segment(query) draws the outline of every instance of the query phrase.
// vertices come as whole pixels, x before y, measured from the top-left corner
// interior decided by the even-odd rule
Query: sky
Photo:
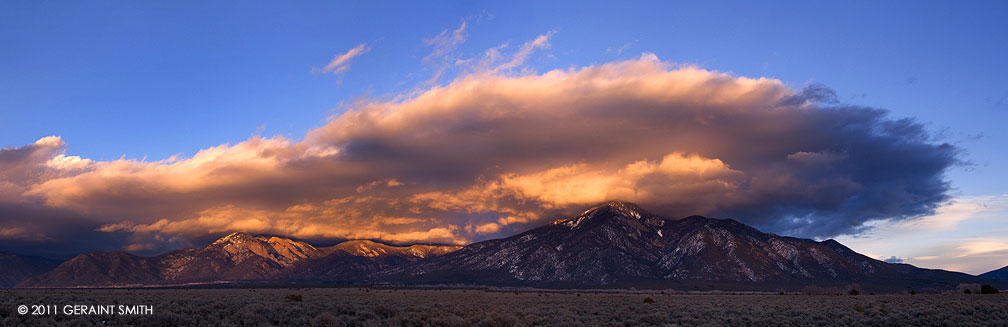
[[[767,232],[819,239],[833,238],[874,258],[979,274],[1008,264],[1008,173],[1004,122],[1008,120],[1007,5],[999,2],[643,2],[628,6],[602,2],[408,2],[362,3],[132,2],[44,3],[9,0],[0,7],[0,249],[59,258],[90,250],[123,250],[142,255],[201,244],[232,231],[274,234],[323,243],[362,237],[391,243],[466,243],[511,235],[609,199],[630,200],[669,218],[698,214],[737,219]]]

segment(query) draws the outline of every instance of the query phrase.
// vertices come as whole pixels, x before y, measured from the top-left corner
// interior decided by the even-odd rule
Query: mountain
[[[460,246],[418,245],[404,246],[391,246],[367,240],[351,240],[329,247],[320,249],[328,253],[339,250],[355,255],[369,257],[376,257],[390,255],[421,259],[429,257],[442,255],[463,248]]]
[[[153,257],[140,257],[122,252],[97,252],[78,256],[43,274],[25,279],[18,287],[107,287],[206,283],[313,284],[447,284],[595,288],[620,287],[741,290],[799,290],[807,286],[838,287],[855,284],[873,292],[940,291],[952,289],[959,283],[979,283],[985,279],[961,273],[918,268],[907,264],[891,264],[862,255],[833,240],[817,241],[764,233],[732,219],[715,219],[698,216],[670,219],[652,214],[631,203],[613,201],[599,205],[572,217],[557,219],[546,225],[510,237],[474,243],[464,247],[423,245],[393,246],[365,240],[348,241],[333,246],[318,248],[306,243],[284,238],[232,233],[205,247],[177,250]]]
[[[555,220],[549,224],[511,237],[475,243],[445,255],[382,272],[375,280],[390,283],[453,283],[499,285],[523,285],[553,287],[672,287],[690,289],[753,289],[800,288],[806,285],[841,286],[852,283],[893,291],[902,289],[951,288],[957,283],[976,279],[970,275],[939,270],[920,269],[907,264],[890,264],[861,255],[833,240],[817,241],[763,233],[732,219],[714,219],[696,216],[676,220],[656,216],[631,203],[611,201],[590,209],[577,216]]]
[[[94,252],[87,254],[81,254],[61,264],[52,270],[43,274],[29,278],[18,284],[19,287],[31,286],[59,287],[102,286],[116,285],[127,286],[153,284],[161,281],[159,264],[156,259],[140,257],[123,252]]]
[[[0,267],[4,267],[0,271],[0,288],[5,288],[13,286],[26,279],[43,273],[53,268],[59,264],[59,261],[37,257],[20,255],[10,252],[0,252]]]
[[[284,281],[289,280],[312,282],[324,281],[343,282],[361,281],[371,273],[396,265],[414,262],[422,258],[444,253],[458,248],[422,245],[403,247],[391,246],[368,241],[351,241],[320,249],[306,243],[280,237],[254,236],[243,233],[232,233],[202,248],[190,248],[173,251],[153,257],[141,257],[122,252],[97,252],[80,255],[63,263],[46,273],[24,280],[18,287],[113,287],[147,285],[195,284],[199,283]]]
[[[254,236],[243,233],[232,233],[203,248],[177,250],[155,257],[162,267],[162,277],[165,281],[178,283],[257,280],[267,278],[275,274],[301,260],[322,257],[325,253],[306,243],[278,237]]]
[[[80,255],[61,264],[49,272],[26,280],[17,286],[24,287],[126,286],[160,284],[204,283],[209,282],[255,280],[266,278],[302,259],[325,256],[323,252],[306,243],[275,237],[256,237],[242,233],[232,233],[203,248],[177,250],[154,257],[141,257],[123,252],[97,252]]]
[[[979,277],[991,280],[1008,281],[1008,266],[1005,267],[981,274],[980,273]]]
[[[461,248],[460,246],[421,245],[401,246],[393,246],[366,240],[351,240],[329,247],[319,249],[328,254],[324,257],[301,261],[273,278],[279,282],[308,283],[358,283],[368,280],[371,275],[388,269],[416,262],[421,260],[446,254]]]

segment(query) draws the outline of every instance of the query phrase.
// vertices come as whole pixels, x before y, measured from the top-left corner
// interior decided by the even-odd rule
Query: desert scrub
[[[733,325],[756,326],[850,326],[1008,326],[1008,295],[916,294],[879,294],[872,296],[820,295],[780,295],[776,292],[758,295],[698,294],[665,294],[640,290],[636,293],[606,293],[540,290],[528,292],[443,289],[398,289],[328,288],[286,289],[261,288],[251,289],[25,290],[0,290],[0,326],[60,326],[101,325],[116,326],[208,326],[231,325],[274,326],[553,326],[664,326],[668,324],[683,326],[710,326]],[[153,316],[21,316],[11,309],[22,303],[66,303],[109,304],[116,303],[153,305],[155,312]],[[303,302],[295,302],[285,298],[289,295],[302,295]],[[656,299],[655,303],[644,305],[641,297]],[[857,306],[863,307],[862,313],[853,309]]]

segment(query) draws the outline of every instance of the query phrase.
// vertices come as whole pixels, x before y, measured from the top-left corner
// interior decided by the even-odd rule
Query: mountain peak
[[[350,240],[338,244],[329,248],[330,252],[334,250],[341,250],[354,255],[369,257],[375,257],[387,254],[392,250],[398,248],[368,240]]]
[[[630,202],[613,200],[602,203],[583,212],[581,216],[593,216],[602,213],[608,212],[628,217],[631,217],[639,219],[643,216],[651,215],[635,204]]]
[[[597,208],[607,207],[610,208],[632,208],[638,210],[643,210],[639,206],[634,203],[625,201],[617,200],[612,200],[601,203],[595,207]]]
[[[212,245],[222,244],[229,243],[236,243],[244,241],[252,241],[256,239],[256,238],[249,234],[242,232],[234,232],[227,235],[213,242]]]
[[[460,246],[438,245],[429,245],[417,244],[406,246],[401,246],[389,245],[369,240],[348,240],[323,250],[330,253],[337,250],[343,251],[357,256],[372,257],[379,257],[387,255],[395,255],[412,257],[417,258],[423,258],[440,255],[460,249]]]
[[[595,206],[574,217],[561,218],[553,221],[551,225],[558,225],[562,224],[572,228],[580,226],[583,222],[593,220],[597,218],[616,217],[622,217],[633,220],[640,220],[655,216],[633,203],[615,200],[611,200]]]

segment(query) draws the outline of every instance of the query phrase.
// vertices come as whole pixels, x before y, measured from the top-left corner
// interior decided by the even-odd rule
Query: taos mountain
[[[30,256],[23,256],[9,252],[0,252],[0,288],[4,288],[11,287],[30,277],[35,276],[50,270],[58,265],[60,261]]]
[[[1003,280],[1008,281],[1008,266],[1007,266],[979,275],[979,277],[985,278],[991,280]]]
[[[284,238],[233,233],[203,248],[177,250],[153,257],[140,257],[122,252],[96,252],[78,256],[45,273],[23,280],[17,287],[116,287],[182,285],[214,283],[436,285],[522,286],[572,288],[670,288],[686,290],[800,290],[808,286],[839,287],[856,284],[867,290],[882,292],[951,290],[959,283],[975,283],[988,281],[979,277],[951,271],[918,268],[908,264],[888,263],[862,255],[833,240],[817,241],[764,233],[731,219],[715,219],[698,216],[675,219],[664,218],[650,213],[631,203],[612,201],[601,204],[573,217],[558,219],[549,224],[506,238],[478,242],[464,247],[427,245],[395,246],[360,240],[343,242],[334,246],[317,248],[306,243]]]
[[[550,287],[670,287],[678,289],[799,289],[808,285],[840,287],[855,283],[867,289],[886,291],[950,289],[963,282],[977,282],[977,277],[962,273],[918,268],[911,265],[886,263],[860,254],[831,239],[822,242],[764,233],[731,219],[713,219],[700,216],[672,219],[656,216],[631,203],[612,201],[592,208],[577,216],[555,220],[549,224],[511,237],[472,244],[452,253],[380,273],[378,280],[421,284],[454,283],[523,285]]]

